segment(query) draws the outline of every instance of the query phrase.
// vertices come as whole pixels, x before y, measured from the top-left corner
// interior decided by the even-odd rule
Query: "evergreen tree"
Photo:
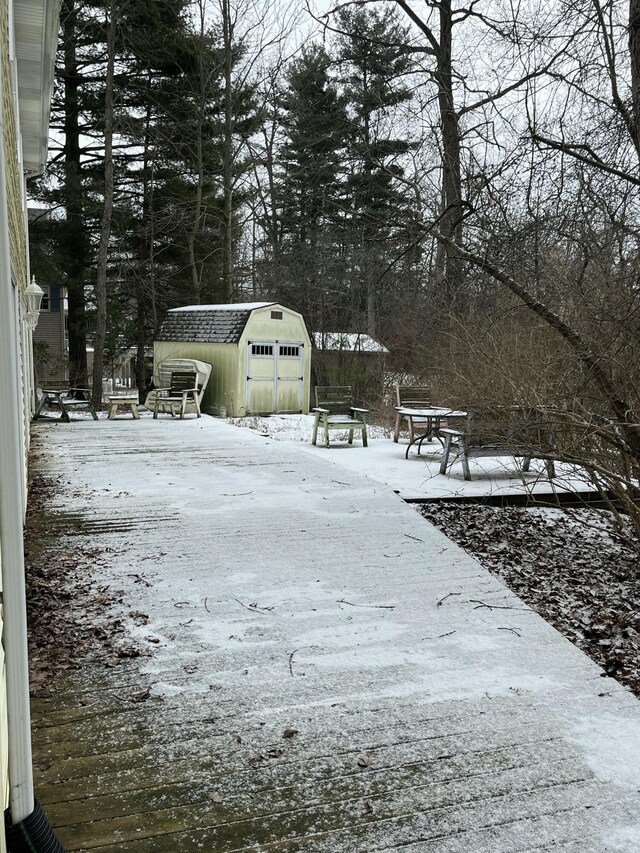
[[[402,157],[412,148],[410,140],[390,135],[390,130],[397,126],[396,107],[411,100],[411,93],[406,81],[413,68],[411,56],[407,52],[408,32],[388,10],[348,6],[338,12],[338,25],[341,32],[337,47],[337,56],[348,101],[351,127],[349,190],[352,264],[351,282],[352,323],[361,330],[365,316],[368,333],[375,334],[378,309],[376,304],[381,288],[381,274],[401,248],[403,226],[410,214],[406,188],[396,179],[403,175]]]
[[[282,97],[284,140],[279,153],[282,172],[280,184],[285,267],[288,273],[279,284],[277,297],[288,301],[306,315],[313,329],[323,329],[332,309],[326,299],[331,277],[331,257],[335,257],[335,241],[344,195],[345,153],[348,128],[344,97],[340,95],[329,74],[330,58],[321,46],[311,46],[289,68],[286,80],[287,88]]]
[[[233,182],[247,167],[235,148],[230,156],[227,146],[252,131],[258,118],[250,86],[232,80],[233,92],[226,92],[225,66],[233,68],[242,56],[240,47],[223,41],[221,29],[206,24],[198,32],[183,0],[64,0],[61,13],[62,35],[58,78],[51,122],[57,139],[47,177],[40,182],[37,198],[55,209],[55,215],[43,218],[32,238],[37,273],[39,242],[55,249],[47,272],[69,289],[70,378],[85,384],[87,327],[92,325],[96,253],[104,203],[104,158],[107,3],[117,22],[115,74],[113,84],[113,164],[115,189],[108,247],[107,356],[134,343],[138,352],[138,386],[144,388],[144,352],[152,341],[166,309],[185,302],[226,301],[230,294],[224,287],[224,260],[243,195],[235,191],[231,204],[232,228],[228,224],[227,196],[235,189]],[[231,191],[223,173],[231,155]],[[232,106],[230,131],[225,109]],[[111,324],[116,323],[120,334],[114,334]]]

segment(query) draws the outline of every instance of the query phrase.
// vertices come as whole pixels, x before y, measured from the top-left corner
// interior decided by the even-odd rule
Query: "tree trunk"
[[[146,328],[144,303],[142,295],[142,285],[141,281],[138,285],[137,311],[136,320],[136,384],[139,396],[139,401],[143,404],[145,397],[147,383],[146,378],[145,358],[146,340]]]
[[[101,408],[102,398],[102,385],[107,318],[107,269],[113,205],[114,185],[113,151],[114,77],[115,54],[116,0],[110,0],[107,11],[109,19],[107,23],[107,63],[105,93],[104,168],[104,196],[98,252],[95,288],[96,324],[94,343],[92,401],[95,409]]]
[[[75,0],[64,0],[61,11],[64,59],[64,160],[65,168],[63,193],[66,222],[63,240],[66,259],[66,280],[68,307],[69,375],[72,384],[84,387],[87,383],[85,298],[86,238],[84,227],[83,193],[81,179],[81,158],[79,116],[79,97],[80,79],[76,52],[77,32],[77,13]]]
[[[435,278],[438,283],[442,281],[445,288],[444,296],[449,300],[455,296],[463,281],[464,273],[464,264],[456,249],[456,244],[461,244],[463,236],[462,214],[461,141],[459,118],[455,105],[453,88],[452,43],[453,19],[452,0],[441,0],[436,4],[439,10],[439,33],[438,38],[426,22],[421,19],[405,0],[395,1],[427,37],[430,52],[434,55],[436,62],[434,77],[436,83],[442,136],[442,213],[440,219],[440,230],[451,242],[444,245],[444,251],[438,250],[436,258]]]
[[[461,244],[463,235],[462,220],[462,204],[460,148],[460,133],[457,113],[455,108],[452,81],[452,0],[440,0],[440,30],[439,49],[437,57],[436,79],[438,88],[438,99],[441,122],[443,155],[442,166],[442,179],[444,208],[441,223],[441,230],[456,243]],[[449,246],[446,251],[445,286],[448,295],[455,297],[463,278],[463,263],[454,246]]]
[[[640,0],[629,0],[629,46],[631,78],[632,106],[633,113],[632,120],[634,131],[634,140],[637,151],[640,146]]]
[[[224,199],[223,218],[224,235],[223,240],[223,265],[222,302],[228,302],[232,296],[234,284],[233,243],[233,104],[232,78],[233,56],[233,23],[231,17],[231,11],[230,0],[222,0],[222,4],[224,64],[224,126],[223,149],[223,195]]]
[[[199,7],[200,21],[200,29],[199,33],[200,47],[198,58],[198,96],[195,139],[195,148],[197,179],[195,189],[195,198],[192,227],[188,237],[188,251],[193,297],[193,301],[198,305],[201,301],[202,279],[201,270],[196,257],[196,239],[201,232],[202,220],[202,207],[204,180],[204,166],[202,136],[203,130],[203,119],[207,96],[207,88],[205,71],[206,33],[205,6],[201,2]]]
[[[152,116],[151,106],[147,105],[146,113],[143,160],[143,197],[142,201],[143,219],[142,225],[144,237],[145,256],[143,267],[146,273],[149,291],[149,303],[152,327],[155,333],[158,328],[158,316],[155,277],[155,251],[154,247],[155,233],[154,189],[155,171],[154,167],[156,152],[151,140]],[[151,87],[150,77],[148,81],[149,91]]]

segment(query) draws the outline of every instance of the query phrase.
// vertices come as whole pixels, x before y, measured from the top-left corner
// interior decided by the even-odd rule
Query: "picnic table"
[[[69,411],[73,409],[87,409],[91,414],[94,420],[99,420],[91,401],[91,393],[89,389],[68,387],[64,388],[58,388],[42,389],[40,398],[33,416],[34,421],[43,416],[43,410],[48,408],[61,411],[59,420],[70,423]]]
[[[444,407],[423,407],[419,408],[401,407],[395,407],[396,412],[410,422],[411,426],[409,443],[406,449],[405,458],[408,458],[409,451],[413,445],[417,446],[417,452],[419,456],[424,441],[430,441],[435,437],[444,447],[444,441],[441,434],[441,421],[455,418],[463,418],[467,416],[467,412]]]
[[[445,440],[439,473],[444,474],[459,458],[462,462],[464,479],[471,480],[469,458],[512,456],[523,458],[522,471],[529,471],[532,458],[544,459],[548,476],[551,481],[555,475],[554,460],[557,454],[553,420],[548,411],[527,406],[517,406],[490,405],[475,408],[469,411],[466,422],[458,429],[442,429]]]

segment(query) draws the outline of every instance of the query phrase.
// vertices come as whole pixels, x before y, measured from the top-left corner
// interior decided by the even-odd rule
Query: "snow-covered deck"
[[[122,591],[117,615],[127,628],[122,646],[136,645],[150,655],[126,658],[116,667],[88,667],[60,678],[58,695],[34,703],[36,790],[66,849],[132,853],[258,851],[313,853],[371,853],[393,849],[421,853],[502,853],[551,850],[597,853],[640,850],[640,704],[501,584],[402,501],[392,486],[349,469],[362,447],[327,449],[275,440],[210,418],[180,420],[143,418],[37,426],[47,449],[37,460],[37,471],[64,484],[50,521],[64,549],[66,528],[80,548],[97,550],[94,585]],[[388,449],[406,466],[403,447],[387,440]]]

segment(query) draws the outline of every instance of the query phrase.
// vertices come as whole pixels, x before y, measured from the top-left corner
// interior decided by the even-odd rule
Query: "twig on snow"
[[[421,539],[412,535],[405,533],[403,533],[403,535],[414,540],[419,542],[424,543],[424,540]]]
[[[456,592],[451,592],[446,595],[441,599],[437,602],[437,606],[441,606],[446,599],[452,596],[457,596],[461,594],[462,593]]]
[[[289,656],[289,668],[291,676],[294,676],[293,668],[292,664],[293,662],[293,658],[298,649],[295,649]]]
[[[128,576],[134,578],[134,583],[142,583],[148,588],[153,585],[141,575],[137,573],[129,573]]]
[[[468,601],[471,603],[475,603],[477,606],[472,609],[479,609],[483,607],[491,610],[495,609],[512,610],[522,610],[527,611],[532,613],[531,608],[521,607],[503,606],[488,604],[482,601],[472,599]]]
[[[498,627],[498,630],[508,631],[514,633],[517,637],[521,637],[521,634],[518,632],[522,629],[507,627]]]
[[[269,611],[273,610],[273,607],[258,607],[258,605],[254,603],[248,605],[239,600],[240,599],[234,598],[239,604],[252,612],[257,612],[266,615],[265,611]]]
[[[341,603],[346,604],[350,606],[367,608],[380,609],[395,609],[395,605],[379,605],[359,604],[353,603],[344,599],[337,600],[337,603]]]

